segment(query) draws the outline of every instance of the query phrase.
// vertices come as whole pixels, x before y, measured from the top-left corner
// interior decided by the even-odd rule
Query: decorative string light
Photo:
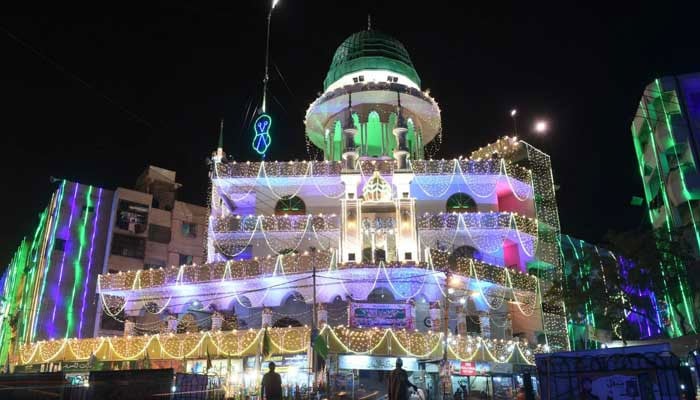
[[[19,353],[20,365],[65,361],[85,361],[93,357],[107,361],[127,361],[143,359],[147,353],[150,359],[178,360],[194,357],[204,357],[208,352],[211,357],[240,357],[257,354],[265,329],[252,330],[212,331],[193,333],[91,338],[79,339],[68,338],[59,340],[41,341],[20,346]],[[438,357],[442,352],[442,333],[417,332],[405,330],[348,328],[341,325],[334,328],[325,325],[319,334],[328,337],[329,350],[336,353],[375,355],[400,355],[421,358]],[[510,363],[516,355],[526,364],[534,364],[534,354],[544,352],[544,346],[530,347],[526,341],[481,338],[477,336],[463,336],[450,334],[447,341],[450,357],[463,361],[483,360],[499,363]],[[267,328],[272,354],[299,354],[309,350],[310,327],[293,328]]]

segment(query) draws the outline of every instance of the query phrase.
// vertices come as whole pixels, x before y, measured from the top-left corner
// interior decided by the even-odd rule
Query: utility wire
[[[38,49],[20,38],[8,30],[1,26],[0,28],[8,37],[28,50],[33,54],[51,65],[66,76],[72,80],[95,92],[101,98],[117,108],[121,111],[140,123],[149,128],[154,129],[153,125],[142,117],[127,108],[100,91],[95,87],[84,80],[75,74],[67,70],[65,67],[46,55]]]

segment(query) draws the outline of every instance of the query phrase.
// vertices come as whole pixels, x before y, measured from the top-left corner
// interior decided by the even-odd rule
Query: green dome
[[[339,79],[350,73],[362,70],[388,70],[405,76],[420,87],[420,79],[403,44],[390,36],[375,30],[366,30],[355,33],[347,38],[336,50],[330,68],[324,81],[324,90]]]

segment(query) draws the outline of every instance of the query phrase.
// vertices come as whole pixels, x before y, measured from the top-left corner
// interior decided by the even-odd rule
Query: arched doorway
[[[459,213],[470,212],[477,212],[477,206],[475,200],[470,196],[465,193],[459,192],[455,193],[448,198],[446,202],[446,211],[450,213],[455,212]]]
[[[306,214],[306,208],[305,203],[300,197],[296,196],[285,196],[278,200],[275,206],[275,215],[302,215]]]

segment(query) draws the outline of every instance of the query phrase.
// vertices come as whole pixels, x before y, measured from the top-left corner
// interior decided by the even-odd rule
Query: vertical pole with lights
[[[271,143],[271,137],[269,132],[272,124],[272,118],[266,113],[267,93],[267,88],[269,80],[269,63],[271,19],[272,13],[279,0],[273,0],[267,16],[266,37],[265,64],[263,83],[263,94],[260,114],[254,123],[254,130],[255,134],[252,145],[253,149],[264,159],[267,151]]]

